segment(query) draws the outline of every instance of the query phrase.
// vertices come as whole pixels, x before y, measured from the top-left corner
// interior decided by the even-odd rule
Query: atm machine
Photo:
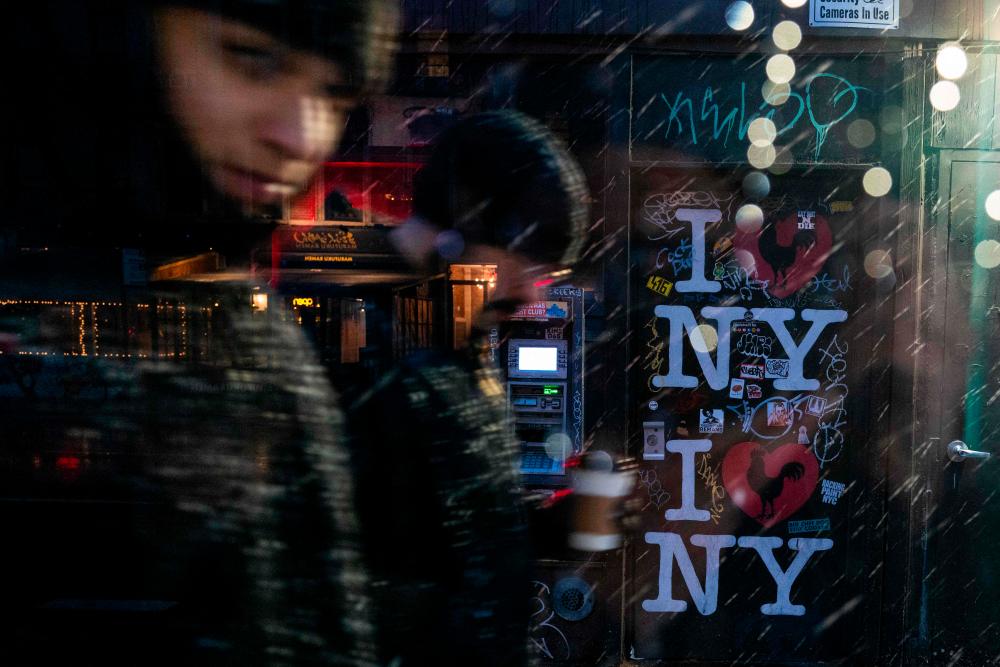
[[[565,458],[583,450],[583,368],[584,350],[583,289],[573,287],[558,287],[545,290],[538,301],[521,306],[512,317],[505,332],[502,354],[505,361],[507,395],[516,434],[521,444],[521,470],[526,485],[555,487],[567,485]]]

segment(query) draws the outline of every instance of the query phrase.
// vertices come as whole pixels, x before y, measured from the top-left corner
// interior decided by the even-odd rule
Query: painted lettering
[[[705,261],[706,257],[705,228],[707,223],[720,221],[722,215],[720,209],[702,209],[680,208],[676,214],[676,219],[690,223],[692,228],[691,251],[691,279],[678,281],[674,284],[677,292],[684,293],[695,292],[710,293],[719,292],[722,287],[720,282],[714,280],[710,281],[705,278]]]
[[[695,508],[695,486],[696,476],[695,453],[710,451],[712,444],[710,440],[704,440],[669,440],[666,444],[667,451],[681,454],[682,460],[681,509],[666,509],[665,518],[669,521],[683,520],[698,521],[709,521],[711,516],[708,511]]]
[[[775,558],[773,550],[782,546],[782,539],[777,537],[745,536],[739,538],[739,547],[744,548],[753,548],[757,553],[777,585],[777,595],[774,603],[766,603],[761,606],[761,612],[766,615],[779,615],[802,616],[806,610],[804,606],[792,604],[790,598],[792,586],[810,558],[815,552],[828,550],[833,547],[833,541],[825,538],[791,538],[787,546],[797,553],[788,568],[783,571]]]
[[[674,533],[658,532],[646,532],[645,539],[646,543],[660,545],[660,562],[658,582],[658,594],[655,599],[642,601],[642,608],[648,612],[682,612],[687,610],[687,602],[673,598],[672,580],[673,564],[675,559],[697,611],[703,615],[710,615],[717,610],[720,557],[721,550],[736,545],[736,538],[731,535],[708,535],[696,534],[691,537],[691,543],[706,550],[706,566],[704,587],[699,579],[680,535]]]

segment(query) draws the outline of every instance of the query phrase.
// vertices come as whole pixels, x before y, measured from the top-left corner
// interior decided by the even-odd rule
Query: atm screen
[[[525,347],[521,346],[518,351],[518,370],[523,371],[558,371],[558,350],[554,347]]]

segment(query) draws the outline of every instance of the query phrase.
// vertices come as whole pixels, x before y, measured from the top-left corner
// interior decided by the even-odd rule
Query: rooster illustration
[[[799,248],[803,248],[805,253],[813,248],[817,241],[815,231],[806,229],[797,231],[794,235],[790,246],[783,246],[777,243],[777,226],[773,222],[764,227],[759,237],[758,246],[760,255],[770,266],[774,275],[774,286],[783,285],[787,280],[787,272],[795,262]]]
[[[774,502],[782,493],[785,479],[800,480],[805,472],[805,466],[799,462],[789,462],[782,467],[777,477],[771,477],[766,474],[763,453],[762,449],[755,449],[751,454],[751,462],[747,474],[748,485],[757,493],[761,501],[761,512],[757,519],[762,522],[773,518],[775,513]]]

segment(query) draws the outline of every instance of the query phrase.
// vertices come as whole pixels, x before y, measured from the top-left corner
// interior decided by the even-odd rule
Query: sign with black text
[[[810,0],[810,27],[843,27],[867,29],[895,29],[899,27],[899,0]]]

